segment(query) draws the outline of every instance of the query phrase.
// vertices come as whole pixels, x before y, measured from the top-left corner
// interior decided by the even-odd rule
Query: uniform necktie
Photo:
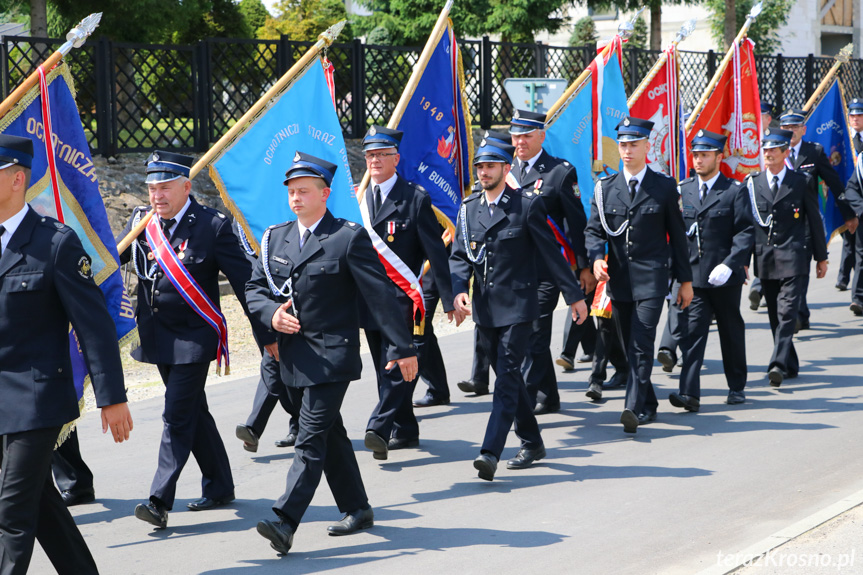
[[[792,166],[796,165],[796,159],[797,155],[795,150],[793,149],[791,149],[791,162]]]
[[[778,193],[778,184],[779,180],[778,176],[773,176],[772,180],[772,184],[770,188],[771,189],[771,193],[774,199]]]
[[[526,177],[528,170],[528,166],[527,162],[520,161],[520,183],[523,182]]]
[[[638,182],[637,178],[633,178],[629,180],[629,186],[630,194],[631,198],[634,198],[636,193],[636,189],[638,184]]]
[[[862,146],[863,148],[863,138],[861,138],[861,135],[859,131],[855,136],[855,147],[859,150]]]
[[[1,225],[0,226],[0,255],[1,257],[3,252],[2,237],[5,232],[5,227]]]
[[[382,202],[382,198],[381,193],[380,186],[376,185],[374,187],[374,212],[373,217],[376,217],[381,208]]]
[[[493,216],[495,210],[496,204],[492,203],[490,203],[489,206],[489,212],[490,216]]]
[[[301,252],[303,248],[311,235],[311,230],[307,228],[304,233],[301,239],[300,244],[300,250]]]
[[[160,222],[162,227],[163,232],[167,239],[170,240],[170,235],[169,231],[176,222],[175,218],[168,219],[160,218]]]
[[[700,199],[703,201],[706,196],[708,192],[707,184],[703,182],[700,191]]]

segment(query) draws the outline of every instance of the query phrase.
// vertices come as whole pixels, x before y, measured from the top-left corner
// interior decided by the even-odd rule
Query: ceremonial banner
[[[692,125],[686,136],[687,143],[702,129],[728,136],[721,170],[726,176],[742,181],[747,174],[762,169],[761,150],[760,144],[762,132],[760,108],[760,101],[754,55],[754,43],[746,38],[739,47],[736,43],[731,64],[726,67],[717,83],[706,104]],[[692,166],[691,152],[687,151],[687,165]]]
[[[91,259],[93,277],[104,293],[109,311],[114,319],[119,345],[124,345],[137,339],[134,309],[123,286],[115,243],[100,192],[95,169],[74,97],[75,92],[72,77],[67,65],[62,64],[45,76],[48,102],[44,102],[38,86],[31,89],[13,110],[0,120],[0,132],[34,139],[34,158],[32,169],[31,185],[26,196],[27,201],[37,212],[60,220],[74,229]],[[76,389],[80,405],[83,409],[83,391],[90,382],[79,346],[73,332],[70,332],[70,345]],[[50,161],[55,165],[56,179],[53,178],[45,143],[46,123],[51,125],[53,157]],[[47,118],[43,115],[43,108],[50,112]]]
[[[471,189],[473,146],[468,108],[464,95],[464,75],[460,53],[451,22],[449,20],[396,127],[405,133],[399,146],[400,160],[397,168],[400,175],[407,180],[421,186],[429,193],[434,208],[445,216],[449,227],[453,227],[463,196]]]
[[[809,115],[806,125],[804,140],[821,144],[831,164],[837,172],[843,183],[847,184],[854,170],[854,155],[849,136],[845,107],[838,82],[834,81],[832,85]],[[834,198],[822,181],[819,191],[819,202],[824,222],[827,242],[844,227],[844,219],[836,206]]]
[[[251,246],[256,252],[260,251],[259,239],[270,225],[292,220],[296,217],[290,209],[287,189],[283,184],[285,173],[298,150],[313,155],[339,165],[333,181],[328,206],[335,216],[356,222],[360,222],[360,214],[341,128],[320,59],[316,58],[298,78],[224,150],[217,160],[210,164],[210,174],[225,204],[239,222]]]
[[[662,65],[658,68],[647,86],[637,98],[630,108],[630,116],[653,121],[654,127],[649,139],[650,146],[648,152],[647,161],[650,168],[658,172],[672,177],[679,181],[685,172],[685,153],[682,153],[681,144],[684,140],[682,132],[681,109],[679,102],[679,85],[678,62],[676,45],[672,45],[665,49],[666,58]]]
[[[619,57],[619,38],[615,37],[617,43],[604,57],[600,54],[590,66],[591,74],[577,93],[546,130],[546,137],[543,147],[551,155],[565,159],[573,165],[577,173],[582,202],[588,215],[594,188],[594,171],[600,172],[599,177],[621,170],[621,163],[616,140],[616,126],[628,113],[627,103]]]

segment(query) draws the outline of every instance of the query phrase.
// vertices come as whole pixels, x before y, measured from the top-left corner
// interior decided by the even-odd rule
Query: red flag
[[[728,136],[721,168],[722,173],[729,177],[740,180],[750,173],[762,169],[760,141],[762,132],[759,91],[754,56],[754,43],[746,38],[740,46],[734,45],[734,56],[716,85],[705,106],[687,134],[688,142],[702,129]],[[688,165],[691,165],[691,151],[687,157]]]
[[[681,180],[680,167],[679,91],[678,61],[676,46],[672,45],[665,49],[666,61],[655,72],[649,83],[630,108],[631,116],[652,121],[655,124],[650,136],[647,163],[653,170]]]

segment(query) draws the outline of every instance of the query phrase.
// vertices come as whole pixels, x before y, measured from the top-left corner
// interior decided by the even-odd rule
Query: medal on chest
[[[387,221],[387,234],[388,232],[387,241],[392,243],[394,240],[394,235],[396,228],[396,221]]]
[[[185,239],[177,249],[177,254],[179,259],[182,260],[185,258],[185,251],[187,247],[188,243],[188,239]]]
[[[798,208],[794,208],[794,218],[797,219],[800,217],[799,211],[800,209]]]
[[[542,193],[541,188],[543,183],[541,178],[535,181],[534,185],[534,189],[537,194],[541,194]]]

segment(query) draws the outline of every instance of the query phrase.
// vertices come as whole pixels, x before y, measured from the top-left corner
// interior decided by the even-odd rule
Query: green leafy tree
[[[577,21],[574,26],[573,31],[568,42],[569,46],[577,47],[595,44],[598,39],[598,33],[593,18],[589,16],[585,16]]]
[[[796,0],[771,0],[764,3],[760,14],[753,23],[748,32],[748,37],[754,41],[756,53],[761,54],[773,54],[779,51],[781,42],[778,36],[778,30],[787,23],[790,10]],[[706,5],[711,13],[711,32],[718,45],[726,50],[742,27],[752,7],[756,3],[752,0],[707,0]],[[733,13],[733,19],[729,16]]]
[[[533,42],[537,31],[557,32],[567,21],[559,15],[561,7],[569,4],[571,0],[477,0],[473,2],[457,2],[449,14],[461,36],[480,36],[484,34],[499,34],[504,42]],[[357,17],[357,33],[367,34],[376,27],[382,26],[389,31],[395,44],[420,46],[426,42],[443,4],[438,0],[360,0],[360,4],[373,12],[371,16]]]
[[[241,0],[238,5],[239,11],[243,18],[248,29],[253,37],[257,35],[257,30],[265,25],[267,18],[271,16],[261,0]]]
[[[343,2],[339,0],[283,0],[276,6],[277,18],[268,17],[263,27],[258,30],[257,34],[260,39],[278,39],[282,34],[293,40],[308,41],[315,40],[318,35],[337,22],[348,17]],[[347,25],[340,35],[339,41],[343,42],[353,38],[351,26]]]

